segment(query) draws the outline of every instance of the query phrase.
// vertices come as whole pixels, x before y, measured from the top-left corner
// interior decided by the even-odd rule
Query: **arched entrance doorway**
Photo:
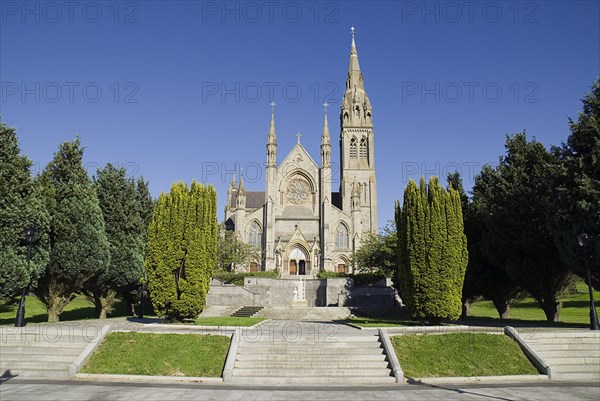
[[[307,256],[303,249],[299,247],[294,247],[290,253],[288,259],[288,274],[293,275],[305,275],[309,269]]]

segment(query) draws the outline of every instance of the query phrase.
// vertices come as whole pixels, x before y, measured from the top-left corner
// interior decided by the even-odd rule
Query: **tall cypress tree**
[[[104,221],[96,193],[82,164],[83,150],[78,137],[75,141],[62,143],[53,159],[46,167],[41,178],[44,187],[45,201],[49,208],[50,222],[48,233],[51,246],[48,266],[40,278],[35,292],[39,299],[47,306],[49,322],[58,321],[60,314],[69,302],[72,293],[81,289],[88,280],[107,269],[110,261],[109,244],[106,238]]]
[[[404,193],[404,205],[401,210],[397,204],[396,217],[399,242],[399,270],[398,274],[402,296],[413,317],[417,319],[425,319],[435,325],[443,319],[458,319],[461,311],[461,293],[468,256],[466,238],[462,218],[462,212],[459,193],[453,189],[446,191],[440,184],[436,177],[431,177],[428,187],[421,177],[419,188],[411,179]]]
[[[31,162],[26,156],[21,155],[15,130],[0,122],[0,189],[0,268],[0,302],[12,303],[25,287],[35,284],[37,279],[45,267],[48,257],[46,232],[43,228],[47,226],[48,218],[46,210],[42,200],[42,188],[38,181],[31,180],[30,172]],[[26,229],[35,223],[40,229],[30,264],[27,263],[27,247],[23,241]]]
[[[217,222],[216,217],[216,193],[213,187],[204,187],[195,181],[189,186],[179,181],[173,185],[169,194],[160,194],[148,231],[147,239],[146,266],[148,286],[154,309],[159,315],[176,320],[196,317],[203,309],[206,295],[208,291],[210,278],[216,265]]]

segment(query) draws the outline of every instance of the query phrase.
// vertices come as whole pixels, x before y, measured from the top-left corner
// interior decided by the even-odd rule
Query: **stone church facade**
[[[365,89],[353,32],[349,67],[340,114],[340,185],[336,192],[332,191],[331,137],[326,112],[321,137],[320,153],[321,159],[318,164],[300,143],[300,135],[297,143],[281,162],[277,163],[277,140],[274,111],[271,117],[266,146],[266,179],[264,192],[246,191],[242,176],[238,185],[235,178],[229,187],[225,209],[225,230],[235,230],[237,239],[254,245],[257,250],[254,261],[236,269],[250,271],[278,271],[283,275],[314,275],[322,271],[351,272],[350,255],[360,246],[361,238],[368,232],[377,232],[377,197],[374,158],[374,137],[372,119],[372,107]]]

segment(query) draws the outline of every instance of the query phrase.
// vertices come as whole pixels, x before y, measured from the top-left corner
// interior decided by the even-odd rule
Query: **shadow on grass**
[[[471,316],[464,320],[460,320],[452,323],[455,323],[470,326],[483,326],[502,327],[506,326],[521,327],[537,327],[560,328],[586,328],[590,325],[583,323],[553,322],[551,322],[544,320],[534,320],[512,319],[503,319],[487,317],[475,317]]]
[[[60,321],[67,321],[91,319],[97,319],[94,306],[91,305],[65,310],[60,314]],[[119,300],[113,305],[113,312],[108,314],[108,317],[115,317],[128,316],[126,309],[126,302]],[[40,323],[47,322],[48,318],[47,313],[40,313],[33,315],[26,315],[25,321],[28,323]],[[15,321],[15,317],[8,318],[0,318],[0,325],[12,325]],[[16,316],[16,307],[8,307],[2,312],[9,312],[13,311]],[[74,300],[85,301],[86,297],[76,297]]]

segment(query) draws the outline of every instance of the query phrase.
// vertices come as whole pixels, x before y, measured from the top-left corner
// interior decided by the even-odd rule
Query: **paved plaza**
[[[282,400],[409,400],[526,400],[530,401],[569,400],[600,400],[600,385],[596,383],[569,383],[555,382],[511,384],[435,385],[421,384],[397,386],[329,387],[283,387],[277,388],[219,385],[187,384],[166,384],[68,381],[38,381],[13,379],[0,384],[0,397],[1,401],[24,400],[58,400],[62,401],[97,400],[124,400],[128,401],[147,400],[217,400],[221,401]]]

